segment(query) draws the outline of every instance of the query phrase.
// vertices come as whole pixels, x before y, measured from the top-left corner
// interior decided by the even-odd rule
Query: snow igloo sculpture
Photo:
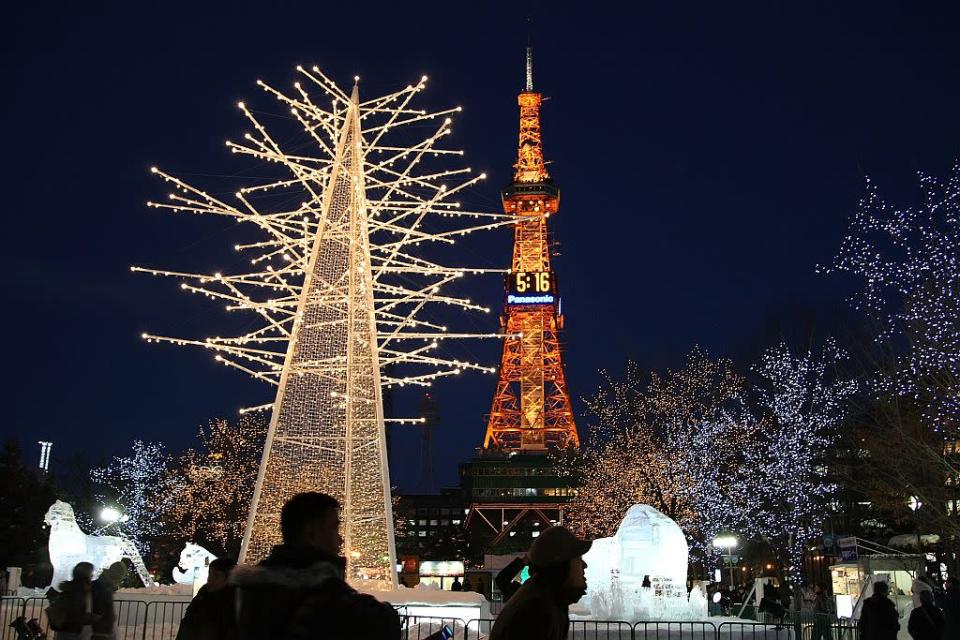
[[[660,619],[687,619],[696,614],[688,602],[686,587],[688,556],[688,546],[684,535],[677,523],[650,505],[633,505],[628,511],[614,536],[595,540],[589,552],[585,555],[588,592],[580,604],[589,608],[593,616],[611,619],[649,620]]]

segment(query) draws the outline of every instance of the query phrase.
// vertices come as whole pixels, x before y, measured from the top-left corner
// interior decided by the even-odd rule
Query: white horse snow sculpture
[[[172,571],[175,582],[179,584],[193,584],[200,573],[203,573],[210,562],[218,557],[201,546],[191,542],[187,542],[184,548],[181,552],[178,564]]]
[[[152,581],[137,550],[129,539],[118,536],[98,536],[85,534],[78,526],[72,506],[65,502],[58,500],[47,511],[44,521],[50,528],[50,534],[48,546],[49,554],[54,570],[51,586],[59,588],[60,583],[71,579],[73,567],[80,562],[89,562],[94,565],[94,578],[112,564],[126,558],[132,562],[136,571],[145,585],[151,585]]]

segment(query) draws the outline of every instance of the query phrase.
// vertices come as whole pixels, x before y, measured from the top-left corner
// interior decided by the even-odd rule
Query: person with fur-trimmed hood
[[[293,640],[312,638],[363,640],[378,640],[400,637],[400,618],[391,606],[354,590],[344,580],[346,559],[339,556],[342,539],[339,534],[339,503],[335,498],[321,493],[309,492],[295,495],[283,507],[281,513],[281,529],[283,544],[275,546],[268,557],[256,566],[238,566],[231,574],[230,581],[236,588],[238,629],[241,640],[259,640],[266,638]]]

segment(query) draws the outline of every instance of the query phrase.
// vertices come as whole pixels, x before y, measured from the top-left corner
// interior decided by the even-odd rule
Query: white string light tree
[[[204,347],[214,352],[216,360],[278,387],[273,404],[251,408],[273,410],[241,552],[243,561],[259,561],[280,538],[279,515],[284,502],[299,491],[322,491],[340,500],[348,580],[396,586],[395,555],[381,387],[408,384],[428,386],[436,379],[470,370],[493,372],[492,368],[446,356],[437,347],[446,339],[500,338],[500,334],[454,333],[441,323],[436,307],[485,312],[490,310],[451,292],[449,286],[467,273],[504,273],[502,269],[447,266],[423,253],[428,245],[452,245],[458,236],[514,223],[512,215],[465,210],[456,198],[486,176],[462,167],[450,168],[444,160],[458,159],[464,152],[443,148],[456,108],[433,112],[414,108],[413,100],[425,88],[427,79],[388,95],[361,103],[357,83],[349,96],[318,69],[297,67],[303,78],[288,95],[258,80],[258,85],[283,105],[298,135],[282,145],[243,102],[238,106],[254,128],[241,143],[227,142],[228,149],[278,167],[282,175],[239,189],[232,198],[217,197],[157,169],[151,169],[176,188],[167,202],[148,205],[177,212],[222,216],[259,229],[262,239],[235,247],[251,256],[249,269],[240,274],[200,274],[138,268],[134,270],[182,279],[182,289],[222,302],[228,310],[243,310],[258,318],[257,326],[243,335],[196,340],[145,334],[146,340]]]

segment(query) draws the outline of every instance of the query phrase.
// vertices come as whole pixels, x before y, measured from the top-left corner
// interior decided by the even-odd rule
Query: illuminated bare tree
[[[215,553],[236,558],[239,552],[267,428],[266,422],[259,417],[243,416],[233,424],[223,419],[213,420],[198,431],[199,447],[189,449],[179,457],[177,463],[168,473],[166,494],[161,505],[172,534],[184,540],[198,543]]]
[[[645,376],[637,364],[629,361],[622,379],[607,375],[599,391],[586,401],[596,420],[591,429],[589,443],[582,454],[569,454],[560,462],[569,472],[580,476],[583,483],[571,507],[572,525],[585,535],[604,536],[613,534],[630,505],[641,503],[650,504],[679,523],[688,538],[693,553],[704,559],[710,539],[722,529],[742,526],[738,512],[731,503],[732,489],[740,480],[742,451],[753,426],[744,406],[744,379],[733,370],[730,360],[713,360],[697,347],[688,356],[684,367],[661,376],[655,373]]]

